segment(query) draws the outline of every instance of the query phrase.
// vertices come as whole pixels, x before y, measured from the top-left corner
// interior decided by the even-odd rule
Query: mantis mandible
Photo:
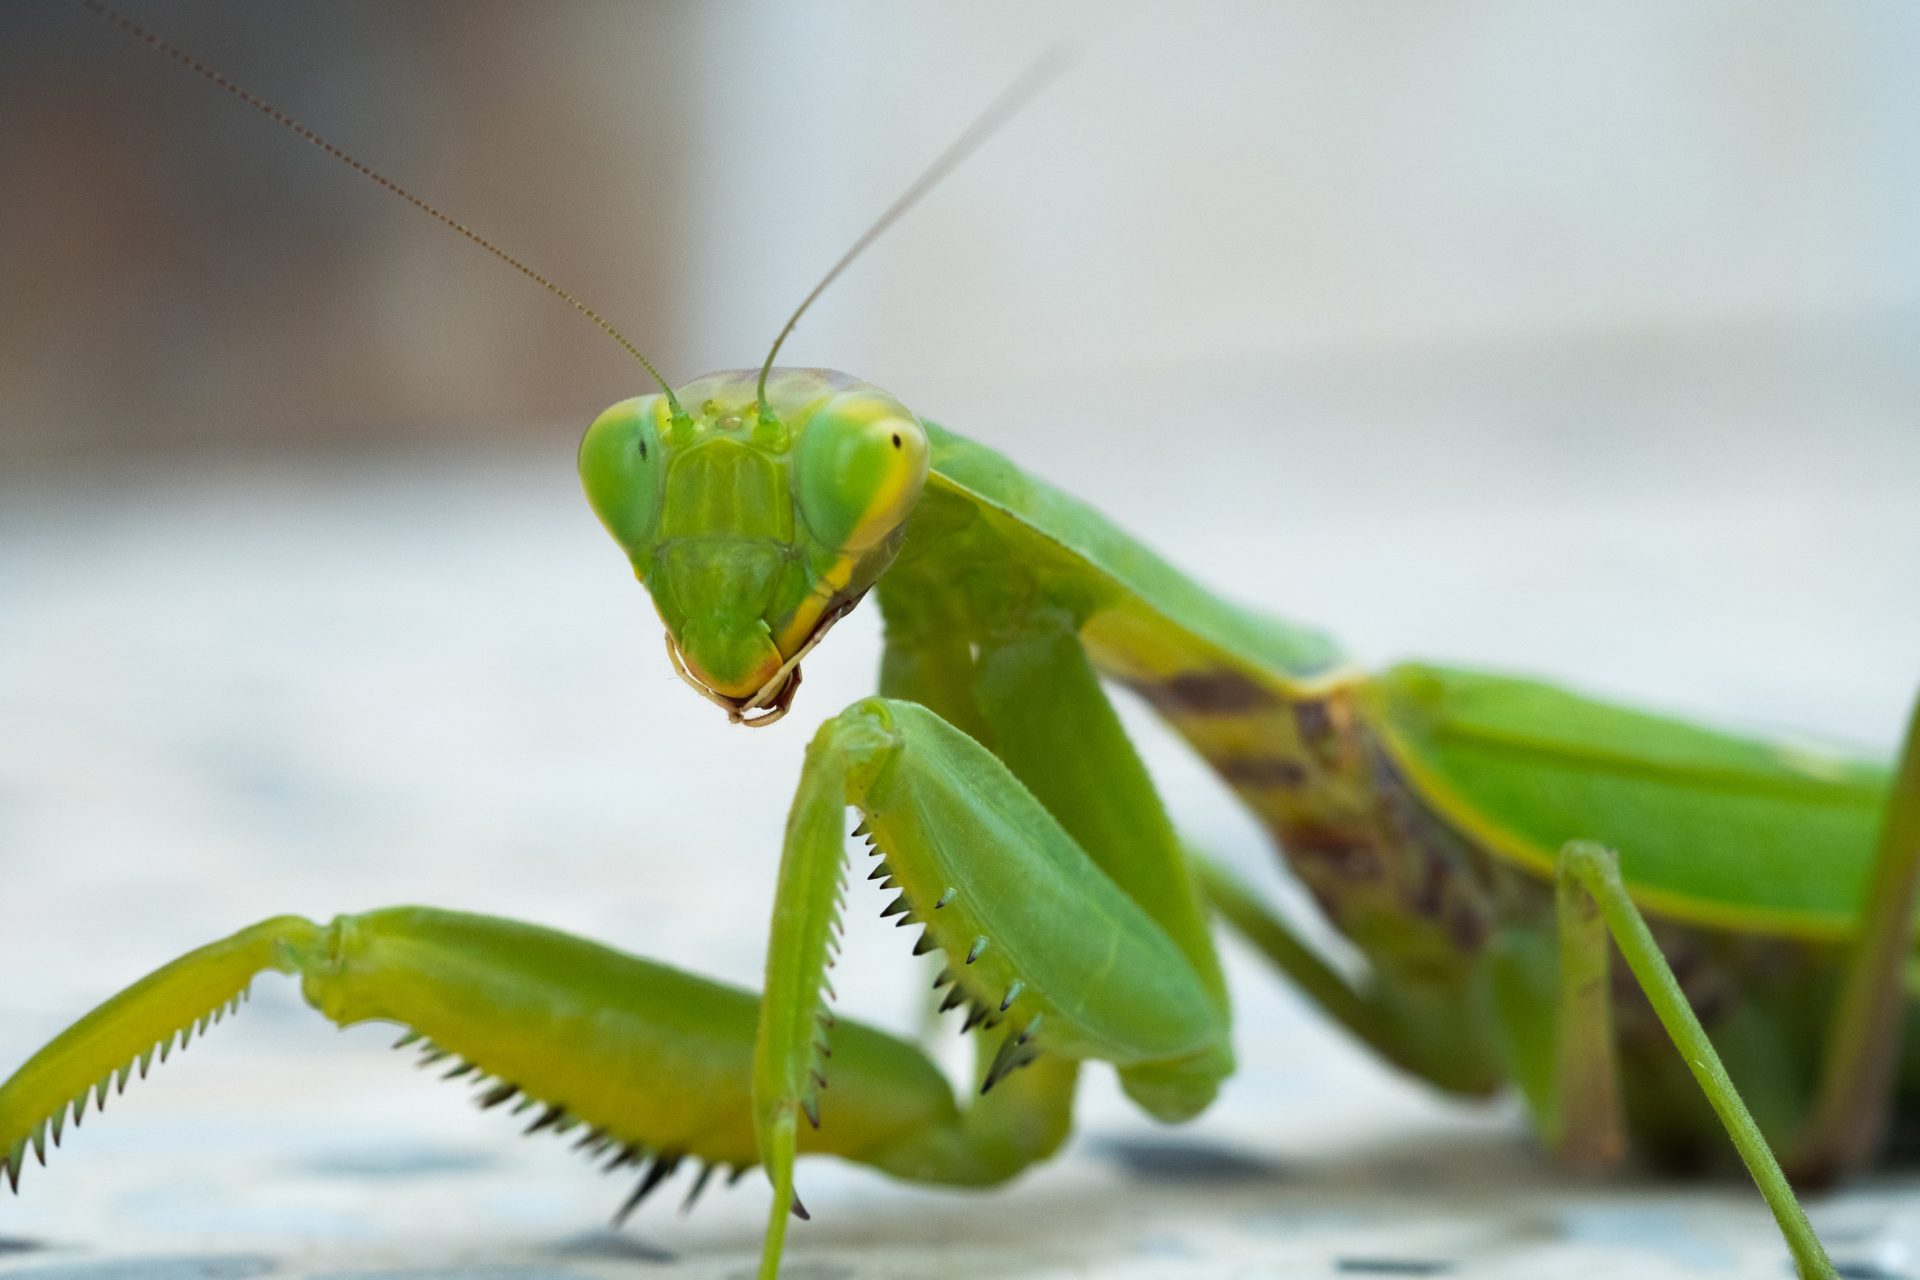
[[[791,711],[804,657],[870,592],[887,621],[879,694],[828,719],[814,737],[789,819],[763,992],[751,994],[528,924],[406,906],[318,923],[279,916],[178,959],[94,1010],[0,1085],[0,1166],[13,1182],[67,1122],[273,970],[298,975],[307,1001],[335,1022],[391,1021],[478,1087],[481,1104],[532,1109],[532,1129],[577,1130],[592,1156],[640,1171],[634,1205],[683,1165],[766,1172],[774,1187],[761,1275],[777,1275],[800,1153],[834,1154],[906,1179],[953,1186],[1000,1183],[1054,1152],[1067,1135],[1080,1063],[1107,1061],[1144,1111],[1172,1122],[1200,1113],[1233,1067],[1229,1009],[1210,918],[1239,931],[1312,1001],[1392,1064],[1463,1096],[1517,1087],[1549,1148],[1574,1164],[1609,1165],[1633,1143],[1671,1159],[1730,1140],[1775,1216],[1802,1275],[1834,1275],[1788,1184],[1839,1177],[1871,1157],[1893,1107],[1920,853],[1920,723],[1893,765],[1788,750],[1509,677],[1413,664],[1368,674],[1319,634],[1233,606],[1166,564],[1094,511],[861,380],[825,370],[777,368],[778,340],[761,367],[670,385],[641,357],[660,390],[612,406],[587,429],[578,460],[588,499],[656,604],[673,669],[732,720],[765,727]],[[1133,689],[1188,741],[1269,828],[1289,865],[1368,963],[1360,980],[1339,974],[1243,886],[1182,847],[1101,682]],[[886,911],[946,961],[937,984],[979,1046],[972,1086],[959,1095],[920,1047],[829,1012],[849,805],[873,854],[870,876],[899,894]],[[298,125],[117,17],[115,21],[296,130]],[[853,251],[942,173],[946,158]],[[1633,986],[1612,982],[1617,948]]]

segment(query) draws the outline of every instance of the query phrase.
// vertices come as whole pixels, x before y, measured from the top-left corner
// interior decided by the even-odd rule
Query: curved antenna
[[[1068,61],[1064,47],[1053,47],[1035,61],[889,206],[813,287],[780,330],[760,370],[756,395],[762,418],[770,416],[765,397],[767,379],[782,346],[811,305],[855,259],[1063,71]]]
[[[675,417],[685,416],[671,388],[649,359],[604,317],[570,293],[449,215],[378,172],[238,84],[98,0],[74,0],[78,5],[126,32],[313,145],[367,179],[443,224],[571,306],[602,330],[646,369],[665,393]]]

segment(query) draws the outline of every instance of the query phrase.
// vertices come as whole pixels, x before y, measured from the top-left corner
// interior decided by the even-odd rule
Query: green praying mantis
[[[807,298],[759,369],[712,374],[675,388],[597,315],[514,259],[123,17],[87,5],[437,217],[580,309],[639,358],[660,389],[609,407],[585,432],[578,463],[587,498],[658,608],[673,670],[736,723],[767,727],[792,710],[804,657],[869,593],[886,619],[879,692],[825,721],[810,744],[787,826],[762,992],[750,993],[531,924],[417,907],[262,922],[168,964],[91,1011],[0,1084],[0,1168],[13,1184],[83,1110],[236,1004],[264,971],[297,975],[307,1002],[337,1024],[388,1021],[476,1087],[479,1103],[531,1112],[530,1130],[575,1131],[590,1156],[640,1174],[629,1210],[679,1168],[764,1170],[774,1189],[759,1274],[778,1275],[800,1154],[832,1154],[912,1182],[993,1185],[1052,1155],[1067,1136],[1081,1063],[1111,1063],[1131,1100],[1164,1122],[1198,1115],[1233,1069],[1230,1007],[1212,934],[1216,918],[1243,936],[1307,997],[1385,1060],[1445,1091],[1472,1097],[1517,1088],[1548,1148],[1571,1164],[1608,1166],[1633,1146],[1672,1162],[1732,1145],[1775,1217],[1801,1276],[1836,1275],[1791,1189],[1840,1177],[1871,1159],[1890,1118],[1919,1104],[1904,1031],[1920,868],[1920,716],[1897,763],[1816,754],[1606,704],[1541,682],[1426,665],[1360,671],[1324,636],[1230,604],[1170,566],[1095,511],[856,377],[774,363]],[[1129,688],[1163,717],[1266,824],[1288,865],[1367,963],[1358,979],[1340,972],[1244,886],[1183,846],[1108,698],[1107,683]],[[848,808],[897,923],[921,927],[913,950],[945,961],[935,984],[975,1038],[976,1068],[959,1092],[918,1044],[832,1014],[830,976],[846,889]],[[827,273],[825,284],[1033,87],[1023,82]]]

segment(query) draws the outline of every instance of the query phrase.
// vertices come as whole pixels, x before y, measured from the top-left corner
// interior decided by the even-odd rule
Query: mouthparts
[[[671,632],[666,633],[665,640],[668,653],[676,674],[700,695],[727,712],[729,722],[754,727],[765,727],[783,718],[790,709],[801,680],[800,663],[822,640],[835,623],[852,611],[863,597],[864,593],[839,604],[824,614],[807,640],[758,691],[745,698],[732,697],[715,691],[694,675]]]

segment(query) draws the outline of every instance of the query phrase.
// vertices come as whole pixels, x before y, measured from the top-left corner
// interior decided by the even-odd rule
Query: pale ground
[[[734,730],[672,679],[649,606],[576,498],[566,433],[516,453],[424,453],[371,462],[152,464],[0,479],[0,1068],[10,1068],[74,1014],[153,964],[261,916],[417,901],[524,915],[748,984],[756,981],[783,811],[809,727],[868,688],[877,642],[868,609],[813,662],[793,721],[766,735]],[[1764,350],[1734,358],[1709,350],[1675,366],[1541,370],[1531,361],[1460,375],[1355,373],[1303,385],[1192,374],[1078,399],[1017,388],[915,388],[927,410],[1070,484],[1213,583],[1343,634],[1369,662],[1407,653],[1551,672],[1648,702],[1813,731],[1887,752],[1920,669],[1920,453],[1905,392],[1826,371],[1803,382]],[[1512,1106],[1451,1106],[1371,1063],[1243,954],[1232,953],[1242,1071],[1201,1122],[1161,1131],[1127,1111],[1104,1071],[1091,1073],[1080,1133],[1066,1157],[994,1195],[931,1194],[821,1162],[801,1171],[813,1220],[791,1235],[790,1276],[1307,1277],[1337,1275],[1785,1277],[1785,1257],[1757,1198],[1741,1184],[1580,1183],[1540,1159]],[[11,1280],[365,1276],[510,1279],[747,1275],[765,1208],[757,1178],[676,1217],[671,1187],[618,1236],[599,1227],[625,1190],[385,1053],[386,1029],[337,1033],[269,978],[247,1012],[116,1101],[0,1205],[0,1274]],[[1907,1275],[1920,1239],[1920,1180],[1895,1173],[1815,1204],[1815,1218],[1855,1275]],[[1191,760],[1129,708],[1182,827],[1283,892],[1258,835]],[[839,986],[843,1007],[907,1028],[922,979],[890,928],[857,925]]]

